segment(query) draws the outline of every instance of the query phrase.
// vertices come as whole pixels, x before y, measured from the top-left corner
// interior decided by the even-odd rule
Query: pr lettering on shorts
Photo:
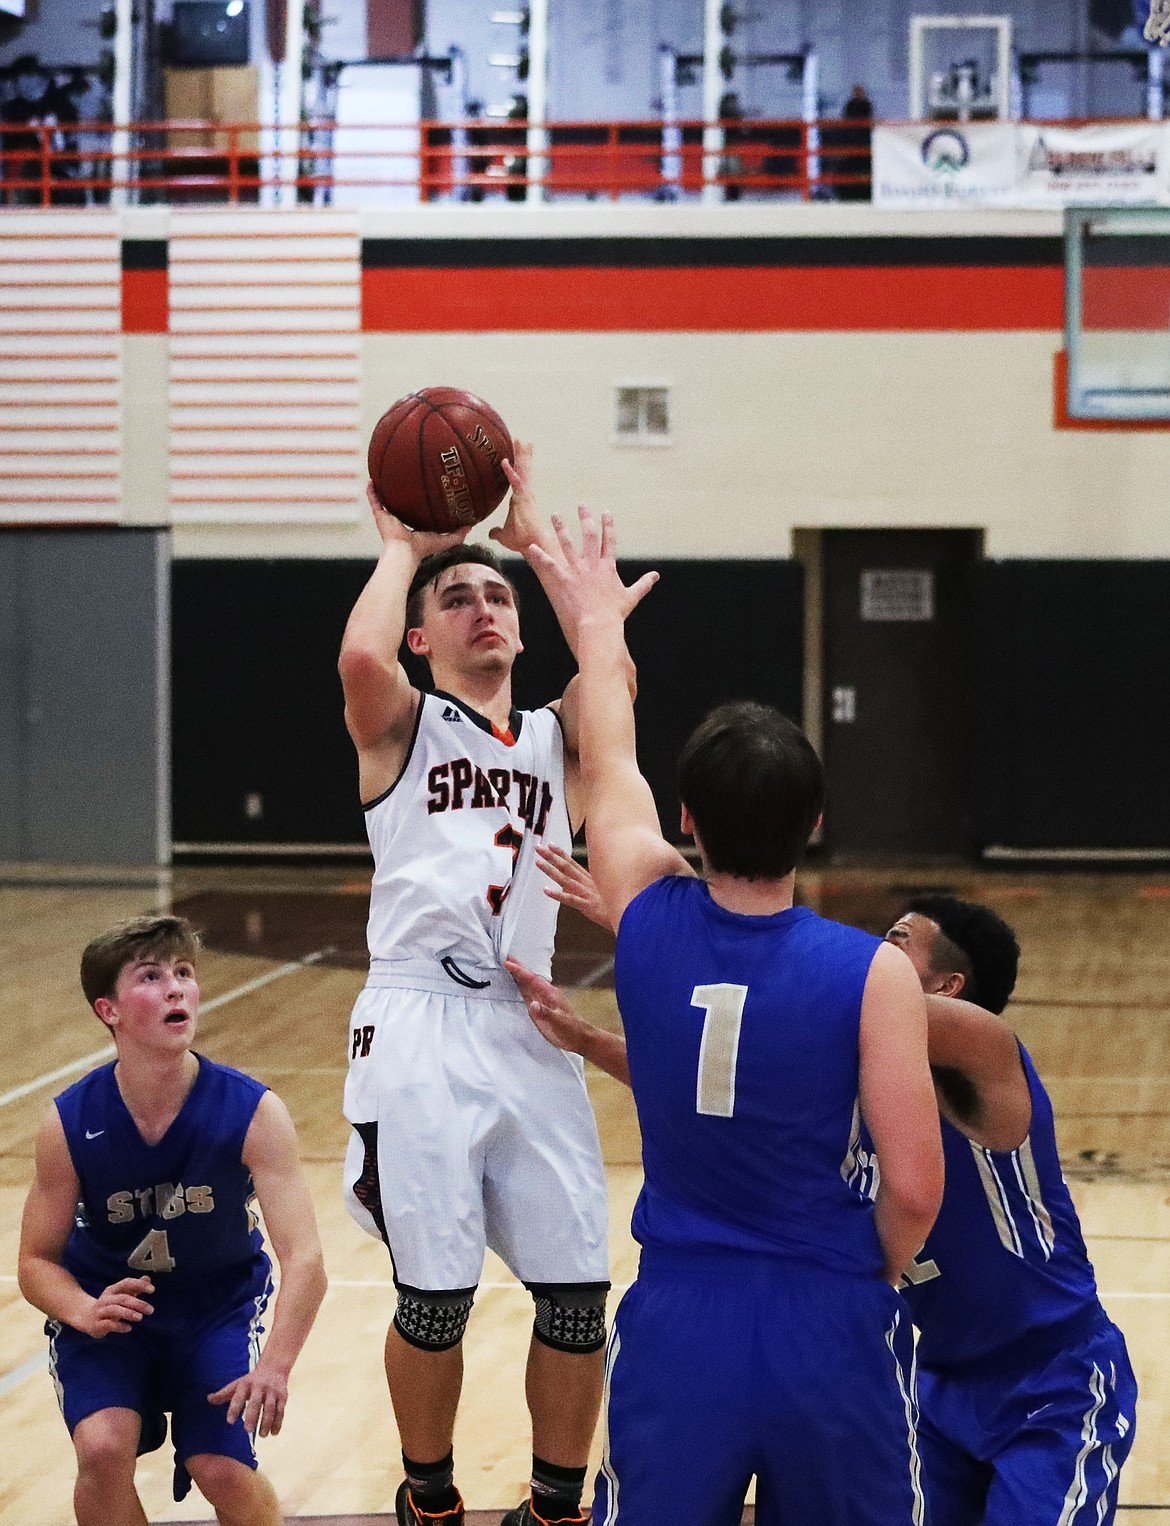
[[[373,1025],[354,1026],[352,1034],[351,1059],[366,1058],[370,1053],[374,1031]]]

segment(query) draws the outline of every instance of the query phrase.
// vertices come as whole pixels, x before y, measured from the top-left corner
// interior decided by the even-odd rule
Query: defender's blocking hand
[[[595,882],[587,869],[560,847],[540,843],[536,850],[539,867],[553,883],[554,888],[545,888],[545,895],[579,912],[592,922],[607,929],[611,929],[611,924]]]
[[[656,571],[648,572],[630,586],[623,585],[616,566],[616,543],[612,515],[602,513],[600,534],[588,509],[581,505],[578,510],[582,542],[580,552],[575,548],[562,520],[554,515],[551,520],[564,561],[559,562],[539,547],[532,546],[530,555],[561,611],[575,624],[587,617],[600,618],[615,616],[623,622],[659,579]]]
[[[561,990],[549,981],[531,971],[517,960],[508,957],[505,961],[505,967],[513,977],[524,999],[533,1023],[547,1040],[557,1048],[573,1053],[583,1053],[583,1044],[593,1028],[573,1011]]]

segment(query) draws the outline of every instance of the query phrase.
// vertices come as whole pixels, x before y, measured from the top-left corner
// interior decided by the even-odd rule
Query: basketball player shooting
[[[551,1049],[534,1030],[504,960],[511,955],[547,975],[558,909],[544,896],[535,847],[544,842],[567,848],[584,809],[577,750],[576,680],[557,704],[522,713],[512,707],[512,668],[521,647],[516,593],[489,548],[463,545],[465,533],[414,533],[385,511],[371,490],[370,500],[383,551],[351,614],[340,653],[346,722],[358,754],[360,792],[375,863],[368,931],[371,973],[353,1011],[344,1112],[352,1127],[345,1169],[346,1202],[359,1224],[385,1241],[392,1258],[398,1305],[384,1346],[386,1370],[407,1474],[395,1498],[398,1523],[461,1522],[464,1508],[453,1478],[452,1435],[462,1379],[462,1340],[488,1245],[530,1290],[537,1308],[525,1380],[533,1430],[532,1496],[505,1518],[509,1526],[586,1520],[579,1503],[600,1402],[607,1284],[607,1187],[580,1059]],[[530,557],[542,538],[555,557],[556,542],[537,517],[530,487],[531,448],[517,446],[508,519],[493,537],[506,549]],[[410,650],[429,664],[433,693],[413,688],[396,655],[404,635]]]

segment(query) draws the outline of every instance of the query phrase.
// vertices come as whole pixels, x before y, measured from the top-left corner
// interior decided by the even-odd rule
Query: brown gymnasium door
[[[973,758],[972,629],[975,568],[983,550],[981,530],[827,530],[822,533],[823,732],[828,784],[824,839],[831,856],[840,859],[959,859],[973,852],[972,817]]]

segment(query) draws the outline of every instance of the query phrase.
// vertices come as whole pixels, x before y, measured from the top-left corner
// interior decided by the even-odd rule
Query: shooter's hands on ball
[[[384,547],[397,543],[408,547],[418,563],[426,556],[464,542],[471,527],[464,527],[456,531],[443,533],[412,530],[383,506],[374,484],[371,480],[367,485],[367,497],[376,527]]]
[[[614,619],[622,623],[658,580],[658,572],[648,572],[628,587],[622,583],[616,567],[616,543],[612,515],[602,513],[600,535],[590,511],[582,505],[578,510],[582,543],[578,553],[559,515],[551,517],[562,558],[560,562],[538,546],[531,546],[529,556],[549,591],[559,615],[574,629],[586,621],[601,624]]]
[[[288,1373],[275,1368],[266,1368],[262,1355],[257,1365],[249,1372],[208,1396],[208,1403],[228,1405],[226,1420],[230,1424],[242,1418],[246,1431],[263,1436],[280,1433],[288,1397]]]
[[[149,1278],[144,1276],[123,1279],[109,1286],[94,1300],[84,1326],[79,1326],[83,1333],[95,1339],[102,1339],[112,1333],[126,1333],[143,1319],[153,1313],[153,1306],[143,1295],[154,1293],[154,1287]]]
[[[554,551],[554,544],[550,538],[542,536],[543,526],[538,513],[531,480],[533,447],[531,443],[515,440],[513,444],[514,460],[502,459],[502,468],[511,486],[511,496],[504,524],[489,531],[489,537],[506,550],[525,557],[534,544],[544,545],[546,550]]]
[[[571,1053],[582,1053],[584,1044],[594,1031],[593,1027],[573,1011],[560,989],[513,958],[506,958],[505,967],[514,978],[527,1007],[532,1021],[544,1037],[557,1048]]]
[[[546,887],[544,893],[564,906],[571,907],[599,926],[610,929],[610,921],[596,884],[588,870],[563,849],[554,845],[538,844],[536,852],[540,868],[553,883],[553,888]]]

